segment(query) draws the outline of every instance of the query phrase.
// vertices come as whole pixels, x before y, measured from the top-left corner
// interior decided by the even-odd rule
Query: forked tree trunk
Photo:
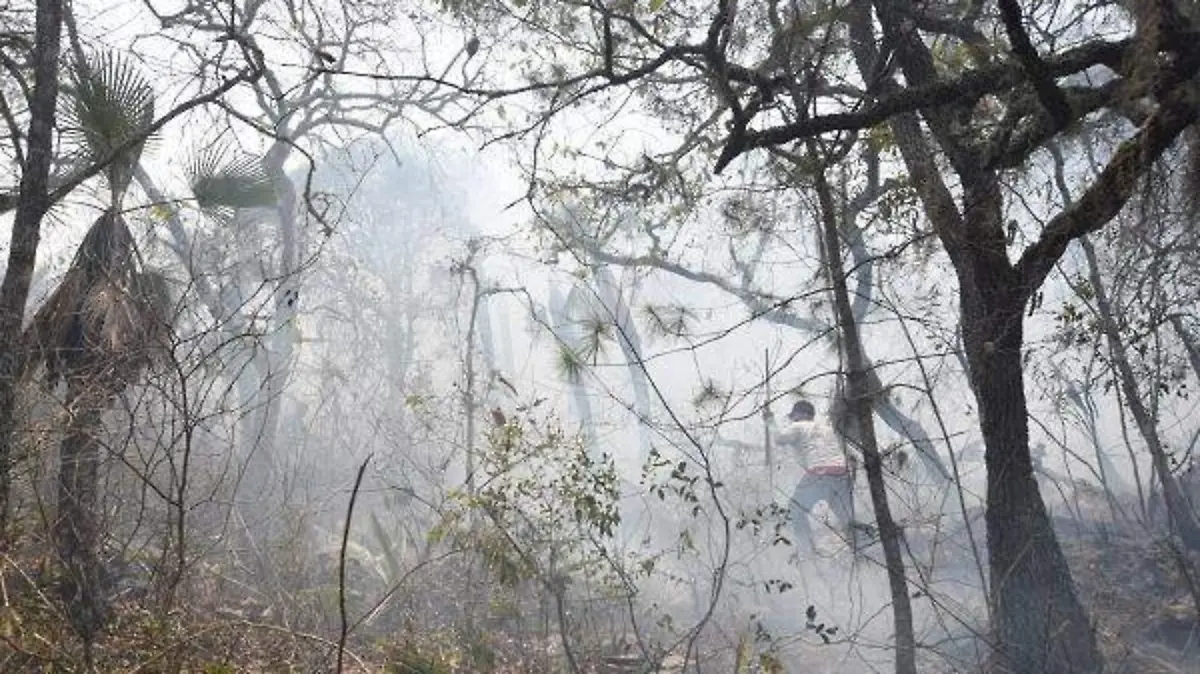
[[[1091,674],[1103,670],[1091,625],[1076,595],[1070,571],[1056,536],[1035,478],[1029,448],[1027,410],[1022,363],[1024,294],[1008,288],[982,265],[974,265],[974,284],[967,284],[969,274],[959,274],[963,284],[961,308],[970,379],[978,405],[987,467],[987,509],[986,516],[993,625],[1003,658],[998,671],[1034,674],[1043,672]],[[983,284],[990,292],[986,295],[978,289]]]
[[[922,113],[939,149],[950,157],[962,180],[961,208],[941,175],[937,155],[916,115],[904,113],[888,119],[898,148],[929,219],[948,254],[956,272],[969,379],[978,404],[981,429],[986,448],[989,597],[999,671],[1029,674],[1102,671],[1103,665],[1087,616],[1075,593],[1069,569],[1054,532],[1034,476],[1030,454],[1022,359],[1024,306],[1064,248],[1047,245],[1039,258],[1014,265],[1008,258],[1003,201],[998,172],[960,143],[947,108],[932,108]],[[902,30],[912,5],[904,0],[866,0],[850,4],[850,39],[860,73],[867,78],[876,77],[878,66],[894,55],[910,85],[926,83],[933,78],[928,48],[914,32]],[[1086,222],[1103,224],[1129,195],[1118,188],[1096,192],[1104,197]],[[871,9],[878,13],[880,30],[893,49],[885,55],[879,51]],[[1071,230],[1076,211],[1063,211],[1052,224]],[[891,76],[881,78],[877,86],[881,93],[894,93],[900,86]]]
[[[284,392],[290,381],[298,334],[294,323],[299,314],[300,298],[298,223],[298,197],[295,187],[284,169],[284,165],[291,153],[291,144],[282,140],[277,140],[264,158],[265,169],[271,177],[279,200],[276,206],[279,222],[279,238],[280,246],[278,274],[279,284],[275,296],[275,310],[271,320],[272,331],[261,361],[265,365],[260,369],[261,385],[259,401],[262,411],[258,452],[264,452],[269,463],[279,466],[285,465],[285,457],[281,457],[278,436]]]

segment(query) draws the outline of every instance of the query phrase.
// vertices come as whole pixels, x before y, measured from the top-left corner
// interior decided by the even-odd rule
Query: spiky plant
[[[187,177],[198,207],[209,217],[223,224],[232,223],[238,210],[271,207],[278,201],[273,182],[259,158],[245,155],[237,156],[225,144],[216,144],[205,147],[194,154],[186,169]]]
[[[100,52],[75,64],[68,82],[64,88],[63,134],[66,140],[73,141],[78,150],[76,160],[85,167],[108,161],[104,171],[111,193],[110,207],[119,210],[145,145],[151,138],[148,132],[154,120],[155,99],[153,89],[131,61],[115,52]]]
[[[36,314],[25,336],[32,350],[31,368],[44,364],[49,381],[66,383],[68,418],[60,453],[58,504],[54,535],[64,571],[62,589],[69,617],[88,651],[107,618],[98,553],[101,534],[96,508],[101,453],[97,437],[103,411],[163,352],[170,329],[170,299],[163,276],[146,269],[121,209],[135,169],[148,142],[154,118],[154,90],[133,64],[117,53],[100,53],[76,63],[68,86],[64,87],[64,136],[76,145],[75,161],[84,167],[102,162],[110,199],[106,210],[89,229],[60,285]],[[248,159],[225,160],[225,151],[215,150],[199,154],[186,170],[201,210],[221,220],[231,219],[238,209],[274,204],[274,191],[259,163]]]
[[[70,620],[88,651],[108,618],[97,552],[102,533],[96,507],[101,455],[96,436],[102,413],[111,400],[139,377],[166,334],[168,305],[164,284],[158,275],[142,269],[135,242],[120,209],[149,134],[154,114],[154,89],[126,59],[106,52],[75,64],[69,85],[64,88],[64,135],[77,145],[75,159],[82,163],[105,163],[103,173],[111,193],[107,210],[91,225],[60,284],[36,315],[25,337],[32,347],[31,367],[44,363],[50,382],[65,381],[68,418],[59,456],[58,510],[53,533],[63,569],[61,590]]]
[[[557,345],[555,364],[556,369],[561,377],[573,385],[581,384],[586,365],[579,352],[563,341]]]

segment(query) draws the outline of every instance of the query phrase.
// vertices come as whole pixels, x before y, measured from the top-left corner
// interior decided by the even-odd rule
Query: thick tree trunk
[[[278,199],[276,210],[279,220],[280,265],[275,271],[280,282],[275,295],[275,311],[271,321],[271,334],[266,340],[266,348],[259,361],[262,365],[259,369],[261,384],[258,402],[263,411],[258,426],[258,452],[262,453],[267,463],[277,466],[286,464],[277,442],[284,392],[289,383],[297,344],[296,318],[299,314],[300,296],[298,222],[298,197],[295,187],[285,171],[284,165],[290,154],[290,144],[278,140],[268,152],[264,161],[265,170],[272,178]]]
[[[12,230],[8,261],[0,291],[0,528],[8,525],[11,473],[14,458],[16,391],[26,357],[19,348],[23,319],[39,245],[41,220],[49,207],[49,170],[53,155],[53,134],[58,88],[59,57],[64,10],[62,0],[39,0],[36,10],[35,43],[33,52],[34,84],[29,106],[30,123],[25,158]]]
[[[1104,669],[1086,613],[1076,595],[1071,574],[1051,524],[1035,478],[1029,448],[1027,409],[1022,369],[1023,311],[1022,292],[997,292],[998,280],[977,269],[981,276],[973,280],[992,283],[991,302],[964,282],[961,308],[970,379],[978,403],[987,470],[987,526],[993,626],[1001,660],[998,671],[1025,674],[1098,672]]]
[[[69,416],[66,434],[61,444],[59,461],[58,502],[54,529],[56,546],[64,572],[60,588],[70,622],[88,648],[107,622],[107,608],[102,585],[102,572],[98,556],[100,525],[97,511],[100,447],[94,435],[100,426],[101,406],[92,401],[95,391],[88,391],[89,383],[79,379],[69,381],[66,406]]]
[[[243,510],[250,547],[262,546],[273,539],[278,513],[284,511],[289,494],[284,473],[288,461],[278,440],[281,411],[295,356],[298,333],[295,322],[299,312],[300,294],[298,230],[298,194],[284,167],[291,150],[291,144],[278,139],[268,151],[263,162],[266,173],[271,177],[278,200],[275,208],[279,227],[279,263],[272,271],[278,281],[269,332],[260,348],[254,348],[248,373],[257,379],[253,383],[239,384],[249,396],[242,396],[251,410],[239,422],[245,473],[238,487],[237,500]]]
[[[1200,346],[1197,345],[1193,336],[1184,323],[1182,317],[1178,315],[1173,315],[1170,320],[1173,329],[1178,337],[1184,345],[1190,363],[1196,376],[1200,378]]]

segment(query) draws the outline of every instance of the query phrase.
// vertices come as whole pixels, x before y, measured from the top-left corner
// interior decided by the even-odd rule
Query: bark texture
[[[990,596],[995,633],[1000,649],[999,671],[1025,672],[1098,672],[1104,669],[1090,623],[1076,594],[1071,574],[1054,532],[1033,471],[1030,450],[1021,354],[1022,343],[1021,304],[1006,310],[964,293],[962,308],[964,327],[964,340],[986,448],[987,486],[987,509],[985,519],[988,538]]]
[[[29,106],[30,117],[26,158],[21,178],[5,276],[0,287],[0,527],[8,524],[12,466],[15,459],[15,418],[17,403],[17,386],[24,369],[25,355],[19,346],[23,320],[40,240],[41,222],[51,203],[49,195],[49,173],[53,155],[53,142],[64,9],[62,0],[39,0],[36,7],[35,40],[33,52],[34,84]]]

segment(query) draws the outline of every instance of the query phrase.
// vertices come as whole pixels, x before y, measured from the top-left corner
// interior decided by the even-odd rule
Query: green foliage
[[[1092,345],[1098,341],[1101,334],[1100,328],[1095,318],[1087,313],[1076,304],[1068,300],[1064,301],[1060,309],[1055,315],[1055,320],[1057,324],[1057,338],[1064,347],[1080,347]]]
[[[76,65],[63,91],[66,103],[63,115],[63,137],[80,145],[82,163],[91,164],[103,161],[115,153],[120,153],[104,171],[114,195],[122,195],[131,180],[133,168],[139,160],[154,119],[154,90],[133,64],[115,52],[101,52]]]
[[[723,390],[712,378],[705,378],[701,386],[692,398],[692,405],[698,408],[703,408],[709,406],[723,406],[729,399],[730,393]]]
[[[774,502],[754,509],[749,512],[742,512],[735,522],[735,529],[739,531],[747,529],[757,537],[768,530],[771,534],[772,545],[791,545],[791,541],[783,534],[791,514],[789,508]]]
[[[679,499],[689,510],[693,517],[699,516],[703,511],[699,492],[702,476],[699,472],[692,470],[688,463],[684,461],[674,462],[664,458],[656,448],[651,448],[647,462],[643,467],[643,480],[648,483],[649,493],[658,497],[660,501],[666,501],[669,496]],[[691,534],[684,530],[679,542],[685,549],[691,547]],[[659,473],[666,468],[670,469],[665,479],[658,477]],[[712,487],[719,488],[725,486],[717,481]]]
[[[739,636],[739,640],[735,655],[734,674],[741,674],[748,670],[751,658],[750,650],[751,644],[744,634]]]
[[[556,352],[556,369],[561,377],[572,384],[579,384],[582,380],[585,364],[579,353],[568,344],[560,343]]]
[[[892,150],[895,146],[895,141],[892,131],[891,126],[887,124],[878,124],[866,130],[865,139],[868,147],[873,150],[879,152],[887,152]]]
[[[759,655],[759,670],[765,674],[783,674],[784,668],[777,656],[769,653],[764,653]]]
[[[477,551],[485,565],[502,585],[513,585],[536,578],[545,580],[578,574],[593,576],[606,542],[612,538],[620,521],[618,506],[618,479],[614,461],[608,455],[591,456],[581,440],[552,425],[542,427],[535,419],[515,415],[489,431],[487,444],[479,457],[480,484],[473,495],[462,492],[452,495],[453,507],[430,535],[436,541],[450,535]]]
[[[485,470],[494,475],[480,490],[478,497],[485,507],[525,504],[534,508],[533,514],[543,517],[554,526],[573,524],[603,538],[610,538],[619,520],[616,504],[618,495],[615,462],[607,454],[592,458],[580,438],[568,435],[557,427],[542,429],[533,424],[525,427],[515,420],[492,430],[489,436],[489,451],[483,458]]]
[[[221,222],[231,222],[238,209],[265,208],[273,206],[277,201],[274,184],[259,158],[248,156],[229,156],[230,152],[226,146],[219,144],[202,150],[193,157],[186,170],[190,186],[200,209],[208,215]]]
[[[498,657],[496,650],[486,632],[476,629],[441,631],[429,634],[409,634],[396,644],[385,649],[386,664],[382,670],[388,674],[451,674],[455,672],[488,672],[496,669]]]
[[[834,625],[828,625],[823,622],[817,622],[818,618],[817,611],[814,605],[809,605],[806,610],[806,629],[820,637],[825,644],[830,644],[839,632],[839,628]]]
[[[373,511],[369,518],[370,529],[379,549],[384,563],[385,582],[390,586],[397,582],[402,577],[404,570],[402,559],[404,548],[404,538],[397,543]]]
[[[612,342],[615,337],[615,327],[612,322],[595,316],[584,319],[581,323],[583,333],[579,349],[580,357],[594,365],[598,362],[599,356],[603,354],[607,343]]]
[[[943,39],[935,42],[932,51],[932,55],[938,68],[949,75],[958,75],[971,65],[972,54],[968,45],[956,40]]]
[[[692,332],[696,316],[694,311],[685,305],[679,304],[663,305],[659,306],[647,304],[642,308],[642,312],[651,333],[662,337],[681,338],[689,336]]]
[[[778,643],[775,638],[761,623],[752,619],[752,626],[750,630],[739,635],[738,644],[735,652],[734,671],[738,673],[781,674],[786,671],[778,654]]]
[[[460,641],[464,642],[464,657],[469,666],[470,671],[481,672],[490,672],[496,668],[497,660],[497,654],[496,650],[490,641],[486,632],[476,629],[472,629],[461,635]]]

